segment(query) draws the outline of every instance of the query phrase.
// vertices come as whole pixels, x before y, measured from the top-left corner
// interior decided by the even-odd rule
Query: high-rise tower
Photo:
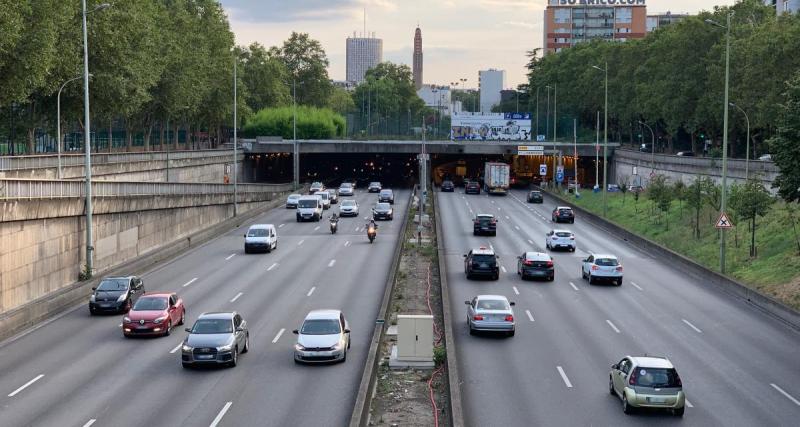
[[[422,41],[421,31],[419,27],[417,27],[415,32],[414,41],[413,66],[413,79],[416,90],[420,90],[423,85],[423,64]]]

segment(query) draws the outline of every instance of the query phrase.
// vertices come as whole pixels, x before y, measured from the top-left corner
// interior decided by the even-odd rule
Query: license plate
[[[204,360],[212,359],[213,357],[213,355],[209,355],[211,354],[207,355],[197,355],[196,358],[199,359],[206,359]]]
[[[647,400],[651,403],[665,403],[667,399],[663,398],[653,397],[648,397]]]

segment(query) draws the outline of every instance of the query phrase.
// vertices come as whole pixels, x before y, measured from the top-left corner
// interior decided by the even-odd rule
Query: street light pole
[[[553,132],[553,139],[554,153],[556,149],[557,131],[557,84],[554,84],[553,90],[554,90],[554,103],[553,112],[554,118],[553,127],[554,125]],[[554,154],[553,165],[553,170],[555,173],[557,166],[556,161],[556,157]],[[554,183],[558,184],[554,179]],[[559,151],[559,157],[561,154]]]
[[[652,138],[651,139],[651,172],[655,171],[654,153],[655,147],[655,142],[653,129],[648,125],[642,121],[638,121],[638,123],[646,127],[651,133]]]
[[[537,85],[536,92],[536,131],[537,139],[538,141],[539,129],[539,89],[540,89]]]
[[[61,130],[60,113],[60,96],[62,91],[67,84],[71,82],[82,78],[82,76],[79,76],[68,80],[61,85],[58,92],[57,97],[57,122],[56,120],[57,128],[57,154],[58,158],[57,167],[57,178],[62,180],[62,158],[61,160],[62,152]]]
[[[712,20],[708,19],[704,22],[726,29],[725,75],[724,104],[722,164],[722,179],[720,215],[725,214],[726,207],[727,183],[727,165],[729,106],[730,105],[729,96],[730,62],[730,49],[731,21],[734,11],[730,11],[727,15],[726,27]],[[720,227],[720,272],[725,275],[726,259],[726,230]]]
[[[596,140],[595,151],[596,155],[595,162],[595,188],[598,189],[599,187],[599,140],[600,118],[600,113],[598,110],[597,114],[596,125]]]
[[[749,171],[750,149],[750,123],[749,118],[746,112],[740,107],[736,104],[730,101],[729,105],[736,108],[745,116],[747,129],[746,133],[747,137],[746,146],[746,180],[749,180]]]
[[[296,101],[296,79],[293,78],[292,82],[293,92],[293,186],[296,191],[299,187],[299,154],[296,133],[296,110],[297,106]]]
[[[234,185],[233,216],[237,216],[238,212],[238,207],[237,203],[238,197],[237,191],[238,171],[237,140],[237,130],[238,126],[237,109],[237,66],[238,58],[234,57],[233,90],[233,103],[234,101],[233,110],[233,157],[233,181]]]
[[[604,146],[603,151],[604,155],[603,174],[603,216],[607,218],[607,165],[608,131],[608,63],[605,61],[605,68],[601,68],[597,66],[593,66],[593,68],[604,72],[604,84],[605,88],[604,101]]]

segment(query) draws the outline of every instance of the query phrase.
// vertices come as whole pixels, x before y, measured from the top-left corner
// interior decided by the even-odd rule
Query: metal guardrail
[[[686,166],[700,168],[704,168],[721,167],[722,162],[722,158],[702,157],[689,157],[658,153],[653,154],[649,152],[645,152],[627,149],[617,149],[615,155],[619,158],[641,161],[645,167],[650,164],[651,159],[655,159],[656,164],[665,164]],[[779,168],[771,161],[765,161],[754,159],[750,159],[750,170],[760,172],[779,173]],[[729,169],[744,170],[746,159],[732,158],[727,159]]]
[[[183,151],[167,152],[163,151],[153,152],[103,153],[92,154],[92,164],[128,163],[132,162],[176,160],[227,157],[232,156],[233,150],[196,150],[192,151]],[[45,155],[17,156],[0,156],[0,171],[7,170],[35,169],[40,168],[54,168],[58,166],[58,156],[53,154]],[[62,166],[83,166],[85,159],[85,154],[62,154],[61,159]]]
[[[231,184],[197,183],[122,182],[101,181],[93,181],[92,186],[92,197],[101,197],[144,196],[168,195],[229,194],[233,194],[235,187]],[[45,180],[9,179],[1,179],[0,184],[0,199],[74,198],[85,197],[85,181]],[[292,183],[284,184],[237,184],[238,193],[243,194],[281,192],[292,190]]]

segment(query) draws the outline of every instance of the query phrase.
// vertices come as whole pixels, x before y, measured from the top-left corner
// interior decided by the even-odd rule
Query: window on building
[[[570,31],[570,29],[568,28],[556,28],[555,31],[555,33],[569,33]]]
[[[567,23],[570,21],[571,13],[570,9],[566,8],[558,8],[560,9],[556,9],[555,8],[554,19],[556,23]]]
[[[617,34],[618,33],[629,33],[631,32],[631,28],[624,27],[620,27],[616,29]]]
[[[616,23],[632,23],[632,8],[621,7],[616,9]]]

